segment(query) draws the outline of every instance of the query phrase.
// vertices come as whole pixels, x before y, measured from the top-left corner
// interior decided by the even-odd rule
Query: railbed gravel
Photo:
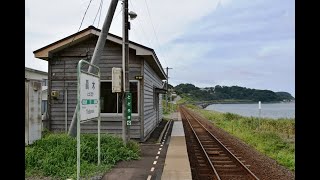
[[[244,165],[250,165],[248,168],[261,180],[291,180],[295,179],[295,173],[292,171],[280,165],[274,160],[259,152],[252,147],[245,143],[241,140],[218,127],[217,127],[198,113],[194,111],[197,118],[198,117],[202,121],[204,126],[212,132],[224,145],[228,145],[232,146],[232,151],[237,157],[241,157],[241,159],[245,160]]]

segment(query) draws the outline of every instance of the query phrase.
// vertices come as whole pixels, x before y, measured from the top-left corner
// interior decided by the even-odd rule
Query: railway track
[[[191,166],[192,176],[194,180],[212,179],[215,180],[259,180],[238,158],[209,131],[205,128],[193,113],[189,110],[182,106],[180,106],[179,109],[182,119],[186,137],[190,162]]]

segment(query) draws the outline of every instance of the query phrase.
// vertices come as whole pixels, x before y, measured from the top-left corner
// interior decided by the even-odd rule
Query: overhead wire
[[[86,10],[83,17],[79,28],[78,31],[78,33],[81,27],[87,12],[89,8],[92,1],[93,0],[90,0],[90,1]]]
[[[99,27],[99,25],[101,14],[102,8],[103,0],[100,0],[100,4],[98,10],[96,14],[93,22],[92,25],[94,25],[96,19],[100,11],[100,15],[99,16],[97,28]]]
[[[122,11],[122,8],[120,8],[120,11],[116,14],[117,15],[113,18],[116,19]]]
[[[158,39],[157,34],[154,27],[151,17],[148,5],[146,0],[144,0],[145,4],[146,4],[147,10],[149,17],[152,27],[154,34],[156,38],[156,39],[159,49],[161,49],[160,44]],[[162,57],[165,59],[163,59],[165,63],[167,66],[168,68],[168,65],[166,61],[166,57],[164,56]],[[165,53],[164,54],[163,50],[161,54],[164,55]]]
[[[154,35],[155,35],[158,47],[160,48],[160,46],[157,34],[155,30],[154,26],[152,22],[151,16],[148,5],[146,1],[145,2],[147,9],[148,15],[151,22],[152,27]],[[99,26],[99,25],[102,9],[103,0],[100,0],[100,4],[98,10],[96,14],[93,22],[92,24],[93,26],[95,22],[98,14],[100,13],[98,21],[98,28]],[[84,20],[86,16],[88,10],[91,4],[92,0],[90,0],[82,19],[79,27],[77,33],[79,32],[82,26]],[[141,24],[139,20],[138,23],[138,24],[143,34],[143,36],[141,36],[146,38],[148,43],[152,46],[152,44],[150,40],[151,39],[147,37],[147,35],[144,30],[142,25]],[[122,11],[122,7],[115,17],[115,19],[117,18]],[[75,36],[74,36],[72,40],[68,45],[68,48],[74,40]],[[167,65],[167,63],[165,59],[167,57],[163,56],[165,58],[163,59],[166,65]],[[134,10],[133,3],[130,1],[132,0],[129,0],[131,5],[133,8]],[[161,55],[163,53],[162,51]]]
[[[101,2],[101,3],[100,16],[99,14],[98,26],[97,27],[99,28],[100,19],[102,10],[103,2],[103,0]]]
[[[93,0],[90,0],[90,1],[87,7],[83,17],[82,19],[79,27],[77,33],[79,32],[85,17],[88,10],[92,1]],[[69,47],[74,40],[75,36],[74,36],[71,42],[69,43],[67,49]]]
[[[149,37],[147,36],[147,32],[146,34],[139,20],[137,20],[138,25],[141,31],[142,36],[144,40],[147,40],[145,42],[149,43],[148,44],[148,46],[152,47],[152,44]],[[132,5],[132,9],[134,12],[135,9],[132,2],[130,1],[132,0],[129,0],[131,7]],[[143,20],[142,15],[139,19]]]

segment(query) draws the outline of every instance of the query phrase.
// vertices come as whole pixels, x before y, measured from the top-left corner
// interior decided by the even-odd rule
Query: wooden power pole
[[[129,137],[130,126],[128,125],[127,124],[127,115],[126,117],[127,109],[127,101],[126,94],[130,92],[129,75],[129,40],[128,36],[129,26],[128,15],[129,17],[128,10],[128,0],[124,0],[123,3],[123,36],[122,55],[122,63],[123,69],[122,67],[123,73],[123,90],[124,94],[122,97],[122,114],[123,112],[122,121],[122,138],[125,144],[127,144]]]

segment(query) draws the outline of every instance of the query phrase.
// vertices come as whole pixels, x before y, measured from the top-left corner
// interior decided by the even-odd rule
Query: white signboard
[[[122,87],[121,79],[122,75],[121,77],[122,71],[121,73],[121,68],[119,68],[113,67],[112,70],[112,93],[119,92],[121,92],[121,85]]]
[[[94,76],[83,73],[81,73],[80,76],[80,86],[81,84],[80,91],[80,113],[81,121],[90,119],[94,118],[98,118],[99,114],[100,104],[99,96],[100,85],[99,78]]]
[[[259,109],[261,109],[261,101],[259,101]]]

